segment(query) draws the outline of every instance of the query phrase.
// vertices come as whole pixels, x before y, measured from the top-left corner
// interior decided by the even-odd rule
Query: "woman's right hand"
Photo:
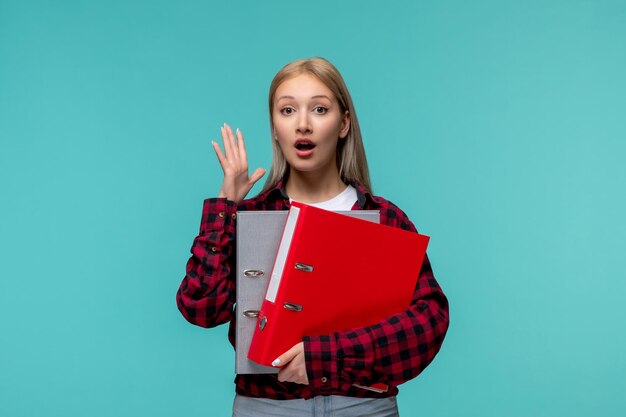
[[[261,168],[257,168],[250,177],[248,171],[247,156],[242,133],[239,129],[235,135],[230,127],[226,123],[221,129],[221,131],[224,148],[224,154],[216,141],[211,142],[224,173],[224,179],[218,197],[222,198],[226,198],[236,203],[242,201],[253,186],[265,173],[265,169]]]

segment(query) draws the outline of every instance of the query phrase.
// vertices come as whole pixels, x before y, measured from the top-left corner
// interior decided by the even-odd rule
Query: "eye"
[[[284,115],[288,115],[292,114],[295,110],[291,107],[285,107],[280,110],[280,113]]]
[[[328,112],[328,108],[322,106],[318,106],[314,108],[314,112],[317,114],[326,114]]]

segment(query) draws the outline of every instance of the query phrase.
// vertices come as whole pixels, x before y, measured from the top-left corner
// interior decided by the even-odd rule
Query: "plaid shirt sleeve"
[[[190,323],[205,327],[213,327],[229,321],[233,313],[233,305],[235,301],[235,289],[234,274],[230,273],[234,269],[233,253],[235,234],[235,221],[237,206],[234,202],[222,198],[205,199],[203,210],[199,235],[195,238],[191,250],[192,255],[187,263],[185,276],[179,288],[176,298],[178,307],[183,315]]]
[[[411,304],[406,310],[371,326],[353,329],[328,335],[304,338],[305,359],[310,388],[315,392],[321,394],[340,391],[348,391],[353,385],[370,386],[377,383],[384,383],[393,388],[417,376],[433,359],[442,345],[449,323],[448,303],[446,298],[434,277],[428,257],[425,257]],[[381,223],[416,232],[415,228],[402,211],[391,203],[383,200],[381,211]]]

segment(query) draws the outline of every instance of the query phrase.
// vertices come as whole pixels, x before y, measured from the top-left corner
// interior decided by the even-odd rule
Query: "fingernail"
[[[239,129],[238,127],[236,130],[236,134],[238,134],[240,130]]]
[[[276,359],[270,364],[275,367],[279,365],[280,365],[280,359]]]

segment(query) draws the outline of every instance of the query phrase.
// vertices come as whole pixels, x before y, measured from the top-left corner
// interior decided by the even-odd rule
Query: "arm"
[[[236,210],[236,203],[222,198],[205,200],[199,234],[194,240],[191,250],[192,255],[187,263],[186,274],[179,288],[176,298],[178,307],[183,315],[190,323],[205,327],[212,327],[231,320],[235,295],[235,285],[233,271],[233,250],[235,231],[233,216]]]
[[[179,310],[189,322],[205,327],[212,327],[231,320],[235,298],[234,263],[235,216],[237,205],[246,195],[252,187],[263,175],[265,171],[261,168],[257,169],[252,176],[248,176],[247,156],[242,134],[238,129],[236,136],[226,123],[221,130],[224,147],[224,153],[217,143],[213,142],[213,147],[224,173],[224,178],[218,198],[205,200],[199,235],[195,238],[191,251],[192,255],[187,264],[186,275],[181,284],[176,297]]]
[[[428,257],[425,257],[417,283],[411,304],[404,312],[396,314],[374,325],[321,336],[303,338],[307,378],[312,389],[319,392],[339,390],[345,391],[355,384],[367,386],[377,382],[382,382],[394,387],[415,377],[431,362],[439,350],[445,336],[449,324],[448,302],[434,277]],[[397,210],[396,215],[389,218],[390,225],[414,231],[414,227],[402,212]]]

